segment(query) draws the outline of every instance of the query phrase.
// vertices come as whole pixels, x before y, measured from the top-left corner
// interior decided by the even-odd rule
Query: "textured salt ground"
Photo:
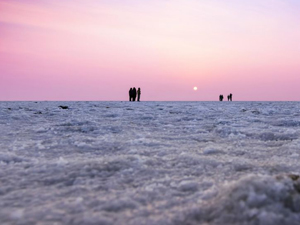
[[[290,174],[300,174],[300,103],[295,102],[53,102],[0,102],[0,224],[175,224],[293,224],[300,224],[300,187],[298,177]],[[68,106],[67,110],[58,106]]]

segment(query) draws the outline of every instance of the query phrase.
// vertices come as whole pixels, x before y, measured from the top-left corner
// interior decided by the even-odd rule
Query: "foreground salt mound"
[[[298,207],[299,198],[297,178],[287,176],[271,177],[278,174],[289,174],[295,171],[300,172],[300,102],[141,102],[137,104],[130,102],[75,102],[0,102],[0,225],[46,225],[50,224],[63,225],[191,225],[286,224],[300,224]],[[58,106],[68,106],[67,110]]]
[[[188,215],[184,222],[186,224],[223,224],[268,225],[300,225],[300,180],[299,176],[295,175],[265,176],[250,175],[236,182],[228,184],[220,191],[220,195],[212,202],[200,209],[194,211]]]

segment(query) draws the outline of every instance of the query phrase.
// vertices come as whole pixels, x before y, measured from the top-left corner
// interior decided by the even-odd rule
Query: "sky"
[[[226,97],[231,92],[235,101],[300,101],[300,2],[296,0],[253,0],[249,1],[235,0],[70,0],[0,0],[0,101],[32,100],[37,101],[49,100],[74,101],[80,100],[105,101],[128,101],[128,92],[130,87],[140,87],[142,92],[141,101],[217,101],[221,93]],[[199,87],[195,92],[194,87]]]

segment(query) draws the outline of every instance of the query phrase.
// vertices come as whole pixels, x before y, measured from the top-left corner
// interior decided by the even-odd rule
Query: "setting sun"
[[[193,91],[197,91],[198,88],[196,87],[192,88],[195,90]]]

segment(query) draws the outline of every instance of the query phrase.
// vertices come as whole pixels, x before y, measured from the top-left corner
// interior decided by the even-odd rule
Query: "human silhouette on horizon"
[[[230,101],[232,101],[232,93],[230,93],[229,98]]]
[[[137,91],[137,101],[141,101],[140,100],[141,91],[140,86]]]
[[[219,97],[219,101],[223,101],[223,97],[224,99],[223,95],[220,95]]]
[[[136,98],[137,92],[135,87],[133,87],[132,92],[132,97],[133,101],[136,101]]]
[[[132,88],[130,88],[129,93],[129,101],[132,101]]]
[[[137,91],[135,87],[131,88],[130,87],[129,94],[129,101],[136,101],[137,93]]]

